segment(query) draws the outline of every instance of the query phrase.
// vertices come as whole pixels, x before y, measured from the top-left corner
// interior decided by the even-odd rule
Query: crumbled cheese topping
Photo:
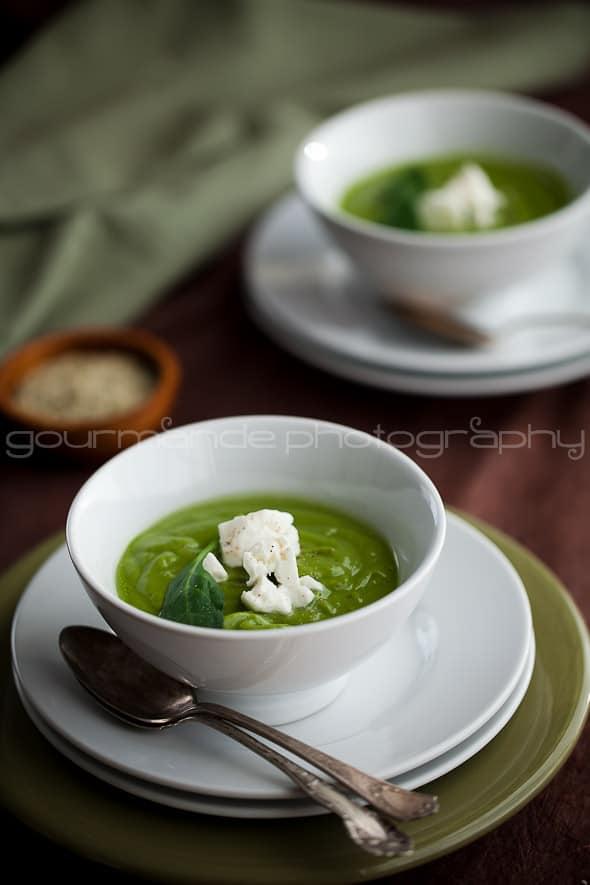
[[[299,555],[300,551],[298,532],[293,523],[293,515],[276,510],[264,509],[244,515],[237,516],[228,521],[220,523],[218,527],[223,561],[228,566],[242,566],[243,554],[249,551],[254,552],[257,558],[273,564],[273,568],[269,572],[274,572],[274,567],[281,558],[281,551],[288,547],[293,549],[295,556]]]
[[[238,516],[218,525],[223,562],[228,566],[242,566],[248,574],[247,590],[243,591],[241,598],[244,604],[254,612],[291,614],[294,608],[306,606],[314,599],[314,591],[322,589],[322,585],[311,576],[299,577],[297,560],[300,550],[299,537],[292,514],[270,509],[265,509]]]
[[[210,551],[204,558],[202,564],[205,571],[217,582],[222,582],[228,579],[228,573],[217,557]]]
[[[461,230],[472,228],[483,229],[491,227],[497,222],[499,210],[506,205],[506,197],[495,188],[484,170],[476,164],[466,164],[440,188],[428,190],[422,194],[418,201],[418,213],[423,226],[430,231]]]

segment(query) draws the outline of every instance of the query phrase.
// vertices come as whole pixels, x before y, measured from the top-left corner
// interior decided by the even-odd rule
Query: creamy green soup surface
[[[131,541],[119,562],[116,575],[117,592],[122,599],[141,610],[157,615],[161,613],[169,585],[209,545],[220,559],[218,524],[239,515],[267,508],[291,513],[298,531],[301,551],[297,559],[299,574],[311,576],[323,585],[308,605],[294,609],[290,615],[250,611],[241,600],[248,576],[242,567],[227,567],[228,578],[218,585],[223,593],[223,628],[228,629],[256,629],[307,624],[350,612],[374,602],[394,590],[399,584],[396,556],[390,545],[370,526],[337,509],[299,498],[260,493],[243,496],[222,498],[198,503],[168,515]]]
[[[547,166],[506,157],[481,154],[459,153],[421,159],[381,169],[352,183],[340,198],[340,209],[361,219],[393,227],[416,231],[444,233],[476,233],[482,230],[499,229],[538,219],[565,206],[574,196],[568,182],[557,171]],[[472,189],[475,209],[482,208],[484,223],[477,223],[477,211],[452,212],[462,197],[460,175],[467,166],[472,172],[474,166],[483,173],[484,187],[479,180]],[[436,212],[436,196],[433,204],[434,212],[424,211],[424,196],[428,193],[444,197],[438,203],[439,210],[446,199],[449,213]],[[498,208],[486,218],[486,201],[492,192],[492,187],[498,196]],[[462,196],[470,186],[466,180]],[[449,181],[459,185],[449,189]]]

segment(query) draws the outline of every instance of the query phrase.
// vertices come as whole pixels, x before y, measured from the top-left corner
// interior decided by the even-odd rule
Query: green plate
[[[134,798],[85,774],[53,750],[30,723],[19,702],[10,674],[9,635],[11,615],[19,596],[34,572],[62,539],[53,538],[24,558],[0,578],[1,684],[4,701],[0,736],[3,756],[11,761],[4,773],[0,795],[8,809],[34,829],[83,856],[149,878],[175,882],[238,883],[348,883],[380,878],[428,862],[473,840],[512,816],[544,787],[568,757],[584,725],[590,689],[590,647],[587,631],[569,596],[551,573],[517,543],[489,527],[474,523],[504,551],[520,573],[531,601],[537,644],[536,664],[530,687],[518,711],[501,733],[474,758],[428,787],[440,797],[441,812],[430,819],[409,826],[417,848],[410,857],[384,860],[364,855],[347,840],[338,821],[329,817],[259,822],[216,818],[176,811]]]

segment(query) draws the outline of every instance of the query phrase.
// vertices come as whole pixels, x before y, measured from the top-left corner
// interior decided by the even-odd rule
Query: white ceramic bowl
[[[159,668],[198,687],[200,697],[230,705],[277,724],[309,714],[330,702],[344,686],[348,673],[399,630],[421,598],[441,550],[445,533],[445,513],[439,494],[424,472],[404,454],[373,436],[339,425],[302,418],[267,416],[249,416],[213,420],[180,427],[148,439],[119,454],[96,471],[82,487],[71,506],[67,522],[67,545],[73,562],[94,605],[117,634],[138,653]],[[394,546],[400,561],[402,585],[377,602],[348,614],[314,624],[258,631],[228,631],[178,624],[143,612],[122,601],[116,593],[115,572],[118,561],[131,539],[158,519],[185,505],[219,496],[263,491],[295,494],[342,508],[374,525]]]
[[[372,279],[385,297],[453,304],[479,297],[528,277],[564,257],[590,228],[590,128],[574,116],[538,101],[507,94],[482,91],[452,91],[442,90],[402,94],[361,104],[332,117],[310,132],[296,152],[294,171],[299,192],[337,242]],[[338,208],[344,190],[358,179],[388,165],[455,152],[472,151],[541,163],[552,167],[566,179],[577,197],[567,206],[543,218],[509,228],[474,234],[429,234],[396,229],[355,218]]]

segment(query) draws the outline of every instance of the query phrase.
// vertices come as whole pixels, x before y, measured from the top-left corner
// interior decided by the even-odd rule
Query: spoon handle
[[[199,711],[189,717],[205,724],[219,731],[248,748],[282,771],[304,792],[313,800],[341,818],[350,837],[359,847],[371,854],[379,856],[394,856],[410,853],[413,849],[411,839],[391,822],[373,811],[354,802],[342,791],[257,739],[250,734],[222,719]]]
[[[512,317],[498,324],[484,326],[461,316],[450,308],[441,308],[428,303],[395,301],[392,305],[397,316],[415,327],[455,344],[468,347],[480,347],[517,333],[545,327],[556,328],[588,329],[590,325],[590,313],[586,311],[552,311],[524,314]]]
[[[205,703],[197,703],[196,710],[201,714],[231,723],[261,736],[303,759],[325,773],[362,798],[378,811],[391,818],[404,821],[408,821],[425,817],[439,810],[436,796],[407,790],[371,775],[297,739],[242,713],[220,705]]]
[[[490,344],[493,340],[493,334],[461,318],[451,310],[427,305],[396,301],[392,304],[396,315],[404,321],[443,340],[449,341],[455,344],[467,347],[478,347]]]

